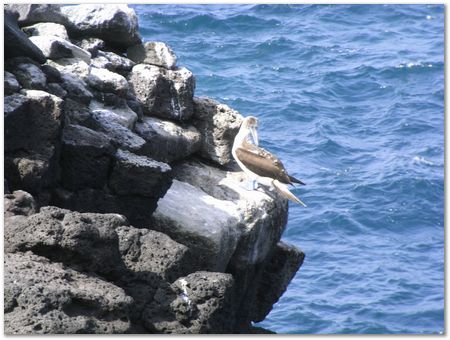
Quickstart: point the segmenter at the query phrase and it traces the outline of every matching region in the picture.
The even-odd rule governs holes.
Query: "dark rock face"
[[[62,81],[63,79],[62,87],[67,91],[68,97],[74,100],[87,105],[89,104],[93,97],[92,93],[86,88],[86,85],[83,80],[77,78],[70,74],[65,73],[61,75]]]
[[[8,11],[5,11],[4,22],[4,43],[5,59],[22,56],[28,57],[40,63],[45,63],[45,58],[40,49],[33,44],[28,38],[26,34],[19,29],[16,19],[12,13]]]
[[[22,87],[28,89],[45,90],[47,80],[45,75],[37,65],[32,62],[28,62],[22,59],[12,59],[7,65],[9,69],[15,76]]]
[[[125,294],[124,290],[95,276],[88,276],[68,268],[59,263],[52,263],[47,259],[28,252],[26,253],[5,254],[4,274],[5,290],[5,334],[17,334],[98,333],[105,334],[130,332],[130,325],[128,314],[134,299]]]
[[[5,9],[10,12],[16,12],[18,15],[18,22],[20,26],[25,26],[30,25],[41,22],[46,22],[57,23],[65,25],[67,24],[67,18],[61,13],[60,9],[60,5],[52,4],[5,4]]]
[[[116,120],[114,119],[114,115],[109,112],[102,110],[97,110],[92,113],[93,123],[96,130],[104,132],[106,134],[110,137],[111,141],[115,147],[120,148],[139,154],[146,154],[144,149],[146,143],[144,139],[126,127],[125,127]]]
[[[144,273],[148,272],[155,273],[163,279],[171,282],[182,276],[192,272],[195,267],[195,262],[190,254],[188,248],[174,241],[166,235],[152,230],[135,228],[126,226],[123,226],[116,229],[119,239],[119,248],[121,255],[126,267],[131,271],[135,273]]]
[[[85,4],[74,6],[64,6],[61,10],[67,17],[70,23],[69,30],[73,35],[83,37],[95,37],[104,40],[107,44],[124,49],[135,44],[140,43],[141,39],[138,30],[138,26],[137,17],[134,10],[125,5],[110,5],[106,6],[91,4]]]
[[[156,293],[153,301],[144,312],[144,320],[146,327],[157,333],[184,334],[215,333],[215,334],[226,333],[232,333],[233,329],[229,326],[233,323],[234,315],[234,311],[230,308],[234,303],[233,279],[231,275],[223,273],[207,272],[196,272],[174,282],[171,286],[158,289]]]
[[[5,248],[10,252],[24,251],[31,250],[36,254],[47,257],[54,261],[67,263],[84,270],[107,274],[120,269],[120,256],[117,245],[118,240],[114,228],[127,223],[125,219],[119,215],[82,214],[54,207],[46,207],[41,209],[40,213],[32,215],[21,223],[17,223],[12,227],[5,230]]]
[[[42,189],[51,185],[55,182],[58,165],[56,161],[60,147],[60,137],[63,124],[62,99],[45,92],[33,90],[24,90],[22,94],[15,94],[5,97],[5,109],[4,113],[5,131],[5,175],[11,188],[23,189],[36,194]]]
[[[105,135],[82,126],[70,125],[64,129],[63,139],[62,164],[62,183],[68,189],[75,190],[85,188],[103,188],[107,182],[107,176],[112,160],[114,149],[109,139]]]
[[[285,291],[288,285],[302,264],[305,257],[304,253],[297,249],[297,248],[279,241],[270,259],[264,268],[262,275],[263,279],[259,280],[259,285],[255,289],[255,297],[252,307],[253,309],[251,319],[255,322],[259,322],[264,320],[271,310],[274,303],[276,303]]]
[[[12,73],[5,71],[4,74],[4,92],[5,96],[7,96],[19,91],[21,87],[18,82],[14,75]]]
[[[80,190],[72,191],[61,189],[56,190],[53,197],[53,204],[72,210],[82,212],[115,213],[119,213],[125,215],[130,222],[135,226],[145,228],[149,227],[149,221],[157,205],[157,199],[134,195],[128,196],[119,196],[112,194],[108,189],[99,189],[88,188]]]
[[[140,195],[145,197],[160,198],[167,190],[171,183],[171,169],[167,164],[155,161],[144,156],[139,156],[123,150],[118,150],[115,156],[115,163],[109,181],[109,186],[115,194],[122,195]]]

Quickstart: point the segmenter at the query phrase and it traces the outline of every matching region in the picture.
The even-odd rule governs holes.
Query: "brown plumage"
[[[235,150],[236,154],[241,162],[252,172],[262,177],[267,177],[275,179],[285,184],[299,183],[304,185],[303,182],[287,174],[283,164],[278,158],[266,150],[248,142],[244,141],[243,145]]]

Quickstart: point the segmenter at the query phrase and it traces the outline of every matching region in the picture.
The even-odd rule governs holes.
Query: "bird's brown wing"
[[[269,152],[261,148],[249,143],[245,143],[245,148],[240,147],[236,149],[236,155],[239,159],[249,170],[262,177],[268,177],[279,180],[281,182],[290,185],[291,181],[282,163],[279,159]]]

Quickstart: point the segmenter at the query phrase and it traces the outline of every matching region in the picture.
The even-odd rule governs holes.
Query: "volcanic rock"
[[[202,138],[202,144],[200,150],[200,155],[205,158],[213,161],[221,165],[226,165],[232,160],[231,149],[236,135],[244,118],[236,111],[227,106],[209,98],[194,98],[194,110],[193,123],[201,134]]]
[[[175,54],[169,46],[162,42],[145,42],[147,43],[132,46],[128,48],[127,52],[127,56],[137,64],[149,64],[163,67],[169,69],[173,69],[176,65],[177,58]]]
[[[136,133],[146,140],[146,151],[148,155],[157,160],[165,162],[172,162],[184,158],[197,151],[200,146],[200,135],[196,129],[192,126],[182,127],[170,121],[167,121],[152,117],[143,117],[142,122],[136,123]]]
[[[69,39],[66,28],[63,25],[55,23],[48,22],[44,23],[39,23],[29,26],[21,28],[28,36],[55,36],[68,41]]]
[[[137,17],[134,11],[126,5],[110,4],[106,6],[99,4],[84,4],[75,6],[65,6],[61,8],[62,13],[66,15],[70,23],[69,32],[75,36],[82,37],[94,37],[102,39],[109,45],[124,49],[135,44],[140,43],[141,39],[138,30],[138,24]]]

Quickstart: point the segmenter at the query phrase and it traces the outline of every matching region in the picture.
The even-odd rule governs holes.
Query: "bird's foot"
[[[258,187],[258,182],[255,180],[251,180],[253,181],[249,181],[241,182],[241,187],[248,191],[252,191],[257,189]]]

